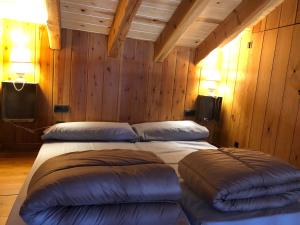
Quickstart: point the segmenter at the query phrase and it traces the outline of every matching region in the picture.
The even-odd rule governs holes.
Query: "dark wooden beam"
[[[265,16],[281,3],[284,1],[282,0],[243,0],[231,14],[222,22],[220,24],[197,48],[196,52],[195,63],[198,63],[204,58],[212,51],[220,45],[228,42],[235,37],[246,28],[250,26]]]
[[[143,0],[120,0],[116,12],[112,26],[109,34],[108,41],[108,55],[113,57],[117,57],[121,48],[122,48],[123,44],[125,40],[131,24],[134,17],[142,1]]]
[[[52,49],[60,49],[61,47],[61,25],[60,6],[60,0],[45,0],[48,14],[47,27],[48,34],[50,47]]]
[[[177,42],[190,25],[198,18],[200,14],[205,8],[210,0],[185,0],[180,3],[175,12],[171,18],[155,43],[154,48],[154,61],[162,61],[166,58],[169,53],[175,46]]]

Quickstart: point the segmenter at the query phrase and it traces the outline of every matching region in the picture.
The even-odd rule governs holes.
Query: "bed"
[[[120,142],[111,142],[107,143],[99,142],[59,142],[47,143],[43,144],[36,159],[30,172],[21,190],[10,214],[7,221],[7,225],[26,225],[22,219],[19,215],[20,206],[21,206],[26,196],[27,188],[29,182],[32,176],[35,171],[43,162],[52,157],[66,153],[76,151],[94,150],[109,149],[124,149],[141,150],[152,151],[162,158],[166,163],[171,165],[175,170],[177,167],[177,162],[190,153],[198,150],[199,149],[216,148],[207,142],[203,141],[171,141],[169,142],[138,142],[134,143]]]
[[[217,149],[216,147],[203,140],[192,141],[188,140],[178,141],[173,140],[174,136],[156,141],[151,139],[155,139],[153,133],[147,136],[148,140],[138,141],[134,143],[126,142],[111,142],[87,141],[57,141],[43,144],[28,176],[22,188],[10,214],[7,221],[7,225],[26,225],[19,215],[20,208],[26,197],[28,185],[32,176],[39,166],[48,159],[60,155],[71,152],[78,152],[88,150],[121,149],[125,149],[147,151],[153,152],[169,165],[174,168],[178,175],[178,162],[191,153],[204,149]],[[240,224],[251,225],[257,224],[264,225],[280,225],[296,225],[300,219],[300,203],[289,208],[283,210],[279,209],[273,210],[268,213],[260,212],[256,212],[243,214],[239,213],[223,213],[218,211],[213,208],[200,196],[194,194],[182,181],[183,196],[181,202],[183,208],[190,221],[191,225],[236,225]]]

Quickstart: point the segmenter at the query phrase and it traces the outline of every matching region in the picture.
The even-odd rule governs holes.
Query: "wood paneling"
[[[232,112],[234,96],[235,89],[235,85],[237,74],[239,56],[239,52],[241,43],[241,38],[238,38],[231,42],[226,50],[229,50],[228,58],[228,62],[227,62],[225,67],[226,69],[225,73],[226,79],[223,84],[226,84],[226,90],[223,97],[223,103],[221,119],[223,122],[221,129],[222,133],[229,137],[230,130],[231,126]],[[226,54],[223,56],[227,58]]]
[[[235,137],[239,135],[239,129],[240,121],[243,115],[243,108],[245,100],[247,96],[247,94],[244,90],[247,88],[245,80],[249,78],[247,75],[248,62],[250,49],[248,48],[248,44],[251,40],[251,30],[246,30],[248,31],[244,31],[244,33],[241,39],[239,55],[238,62],[237,74],[235,82],[235,93],[232,106],[231,117],[229,130],[229,140],[228,138],[229,143],[234,143],[234,140],[230,139],[230,138]]]
[[[0,80],[2,80],[3,74],[3,36],[2,38],[3,30],[3,21],[4,20],[0,19]],[[1,89],[1,84],[0,86],[0,91]]]
[[[195,60],[196,64],[197,63],[208,55],[212,51],[223,43],[228,43],[241,33],[242,31],[250,26],[262,17],[267,15],[270,11],[280,5],[284,0],[254,0],[252,1],[242,1],[218,26],[215,30],[208,35],[205,40],[203,40],[197,48],[197,52]]]
[[[297,116],[299,108],[300,96],[297,90],[293,86],[292,80],[294,76],[299,76],[300,55],[299,52],[300,45],[299,41],[300,35],[300,25],[296,25],[294,28],[293,38],[290,56],[287,74],[287,78],[285,88],[281,113],[280,117],[279,124],[278,132],[276,141],[275,154],[284,159],[287,160],[289,159],[296,125]]]
[[[62,50],[50,50],[47,31],[45,27],[38,28],[35,53],[40,56],[39,65],[39,71],[38,115],[35,123],[23,125],[34,129],[47,126],[59,121],[79,121],[83,120],[96,121],[124,121],[132,123],[150,121],[178,119],[184,119],[184,108],[194,108],[198,90],[199,78],[193,62],[195,53],[193,49],[184,47],[175,48],[163,63],[153,63],[154,46],[152,42],[129,39],[125,41],[123,52],[119,58],[112,58],[107,56],[107,36],[99,34],[63,29],[61,34]],[[0,138],[0,144],[18,146],[24,143],[40,143],[39,134],[32,135],[7,123],[0,122],[1,131]],[[64,104],[70,106],[70,113],[53,113],[54,104]]]
[[[282,103],[288,64],[289,57],[291,45],[293,31],[293,27],[285,27],[279,29],[278,33],[278,37],[276,47],[272,72],[272,78],[270,82],[269,93],[268,101],[266,107],[266,112],[263,131],[261,143],[261,150],[269,154],[273,154],[277,137],[278,125]]]
[[[185,60],[190,58],[190,53],[189,49],[180,47],[177,51],[176,70],[175,76],[173,93],[172,108],[172,120],[179,120],[183,118],[184,103],[185,99],[186,91],[187,77],[188,75],[189,61]]]
[[[117,10],[119,1],[113,0],[78,0],[74,1],[66,0],[61,0],[61,24],[63,28],[99,33],[107,35],[109,33],[113,23],[114,16]],[[143,0],[131,24],[127,37],[128,38],[151,41],[155,42],[165,28],[178,7],[179,5],[180,12],[184,11],[182,6],[189,4],[193,4],[198,1],[166,0]],[[183,34],[179,32],[179,35],[182,35],[178,43],[172,42],[170,43],[178,46],[195,47],[208,36],[211,31],[217,26],[219,22],[225,19],[236,7],[242,0],[220,0],[218,1],[209,1],[203,12],[197,11],[197,18],[189,23],[190,28]],[[192,14],[188,14],[190,18]]]
[[[271,77],[273,62],[275,48],[277,37],[277,30],[266,31],[264,37],[263,46],[260,61],[260,66],[255,94],[254,107],[251,126],[248,146],[253,149],[258,150],[260,149],[261,138],[262,134],[264,120],[267,101],[268,101],[269,85]]]
[[[298,0],[297,14],[296,21],[296,23],[300,23],[300,4]]]
[[[104,87],[104,81],[105,59],[106,42],[107,40],[105,36],[98,37],[100,36],[95,34],[90,34],[88,44],[88,58],[87,65],[88,69],[87,76],[87,87],[86,118],[88,120],[101,120],[103,95],[104,92],[99,92],[100,89],[101,91]]]
[[[224,107],[221,124],[223,127],[220,136],[222,146],[233,146],[236,141],[240,147],[258,150],[271,154],[290,162],[299,167],[300,165],[299,151],[300,141],[299,137],[300,133],[300,97],[297,86],[295,86],[295,80],[300,79],[299,67],[300,65],[299,41],[300,37],[300,25],[293,22],[295,8],[290,5],[296,5],[295,1],[288,0],[283,3],[278,26],[270,25],[270,18],[277,23],[278,19],[274,12],[260,22],[254,27],[252,35],[252,47],[247,51],[243,50],[243,43],[241,46],[239,56],[244,55],[248,60],[248,68],[243,79],[236,78],[234,88],[233,99],[233,103],[227,102],[225,95]],[[242,61],[238,59],[237,68],[241,66]],[[234,46],[228,49],[234,52]],[[228,65],[228,63],[224,60],[223,64]],[[225,117],[230,113],[232,117]],[[267,26],[262,26],[265,22]],[[228,127],[231,123],[232,128]],[[232,109],[228,111],[232,105]]]
[[[279,25],[281,13],[281,9],[282,7],[281,5],[279,6],[269,14],[266,18],[266,27],[265,27],[267,30],[275,28],[277,28]]]
[[[285,0],[283,4],[282,3],[282,8],[280,20],[280,26],[285,26],[290,25],[295,23],[295,20],[297,12],[297,6],[298,0]]]

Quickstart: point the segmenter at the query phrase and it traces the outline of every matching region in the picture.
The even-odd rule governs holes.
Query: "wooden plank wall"
[[[299,13],[300,3],[296,0],[287,0],[269,15],[255,26],[250,37],[243,34],[236,67],[237,71],[234,86],[230,88],[233,92],[231,98],[233,100],[228,102],[228,98],[225,94],[222,114],[220,142],[222,146],[234,146],[235,142],[239,143],[240,147],[258,150],[275,155],[300,167],[300,95],[298,92],[300,88],[300,84],[295,82],[296,79],[300,80],[300,26],[299,22],[300,12]],[[248,44],[249,40],[252,42],[252,48],[248,49]],[[249,39],[243,42],[243,38]],[[232,47],[229,51],[234,51]]]
[[[198,94],[199,76],[196,72],[194,61],[194,50],[190,48],[179,47],[173,50],[167,59],[161,63],[154,63],[153,58],[154,47],[152,42],[127,39],[122,53],[119,58],[111,58],[107,56],[107,36],[99,34],[63,29],[62,34],[62,50],[50,50],[46,29],[41,26],[39,33],[37,54],[40,54],[40,66],[38,111],[37,120],[32,124],[22,124],[28,127],[37,128],[53,124],[57,121],[121,121],[133,123],[148,121],[173,120],[179,120],[184,119],[184,109],[194,107],[195,100]],[[31,143],[39,143],[39,134],[31,135],[19,128],[15,128],[9,124],[0,122],[1,129],[8,131],[0,134],[0,142],[4,151],[19,145],[18,149],[37,145]],[[63,104],[70,105],[70,113],[62,114],[53,112],[54,104]]]
[[[0,19],[0,80],[2,80],[3,74],[3,41],[2,37],[3,29],[3,21],[4,20]],[[0,85],[1,87],[1,83]]]

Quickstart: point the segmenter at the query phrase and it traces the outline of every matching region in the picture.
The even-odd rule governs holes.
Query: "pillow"
[[[52,126],[44,131],[44,135],[42,137],[43,140],[55,140],[78,141],[135,141],[139,138],[128,123],[106,122],[70,122],[66,123],[62,123],[56,124]]]
[[[165,121],[163,122],[152,122],[136,124],[132,125],[132,126],[137,133],[141,140],[146,141],[191,141],[204,139],[209,136],[209,132],[207,128],[196,123],[192,121]]]

